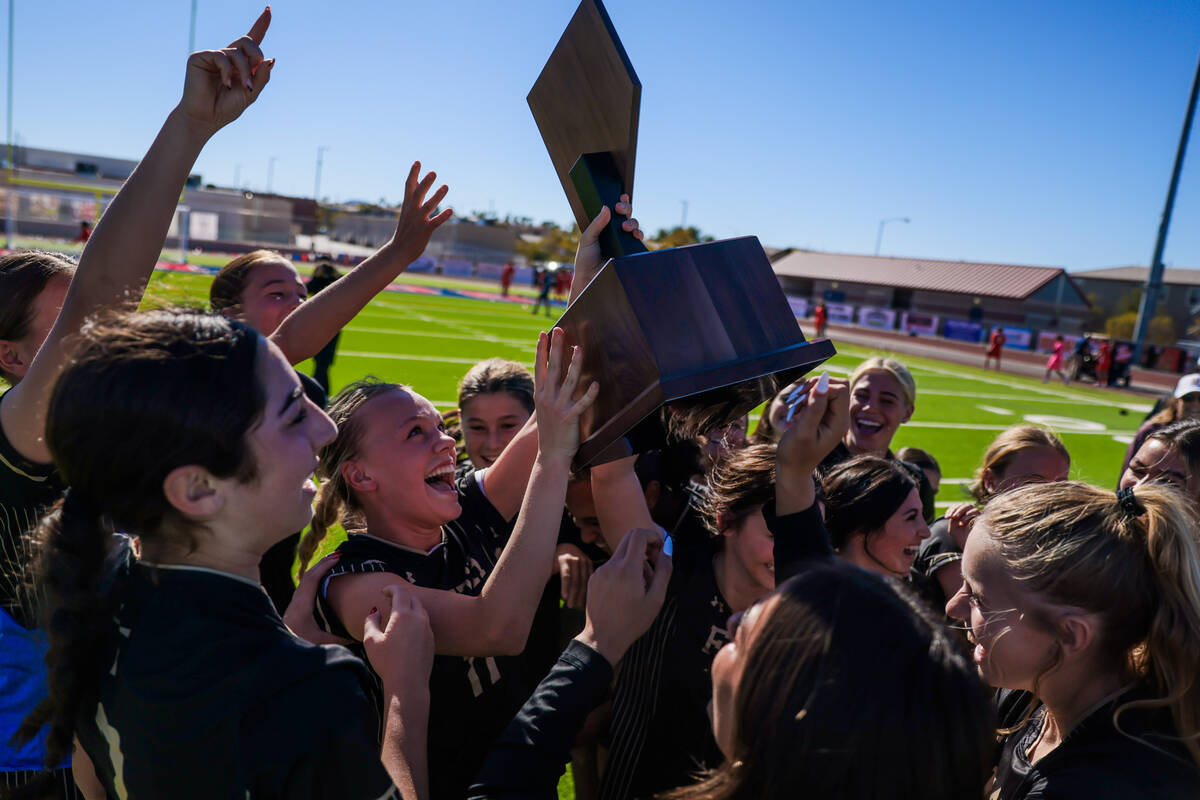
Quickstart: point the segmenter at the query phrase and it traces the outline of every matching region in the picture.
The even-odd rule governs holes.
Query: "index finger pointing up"
[[[249,31],[247,35],[255,44],[261,44],[266,34],[270,24],[272,15],[270,6],[267,6],[254,23]]]

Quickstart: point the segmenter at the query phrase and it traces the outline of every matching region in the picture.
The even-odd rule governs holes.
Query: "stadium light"
[[[891,218],[882,219],[879,224],[875,248],[874,255],[879,256],[884,229],[887,223],[894,221],[899,221],[905,223],[910,223],[910,219],[906,217],[895,217]]]

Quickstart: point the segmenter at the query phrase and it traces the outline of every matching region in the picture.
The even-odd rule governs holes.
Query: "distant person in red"
[[[1100,345],[1097,360],[1096,367],[1097,385],[1101,387],[1107,387],[1109,384],[1109,374],[1112,364],[1112,350],[1111,343],[1107,340],[1103,340]]]
[[[984,369],[987,369],[991,360],[995,360],[995,367],[998,372],[1001,368],[1001,356],[1003,347],[1007,340],[1006,336],[1001,327],[997,326],[993,328],[989,338],[987,351],[985,356]]]
[[[554,291],[560,298],[565,300],[570,289],[572,274],[569,269],[561,268],[555,272],[554,283]]]
[[[502,296],[507,297],[509,293],[509,290],[515,274],[515,268],[511,262],[504,264],[500,279]]]
[[[820,338],[824,337],[827,323],[827,308],[823,299],[817,306],[814,312],[814,322],[816,330],[816,338]]]
[[[90,237],[91,233],[91,223],[86,220],[80,221],[80,231],[75,241],[79,243],[86,243]]]

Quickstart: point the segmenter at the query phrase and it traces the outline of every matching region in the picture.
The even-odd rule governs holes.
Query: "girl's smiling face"
[[[897,428],[911,419],[914,409],[908,402],[902,385],[890,372],[880,369],[872,369],[862,374],[852,388],[850,407],[851,424],[844,441],[854,455],[871,453],[883,456],[888,450]]]

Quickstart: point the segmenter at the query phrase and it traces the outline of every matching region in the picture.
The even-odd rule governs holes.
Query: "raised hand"
[[[585,629],[575,638],[594,649],[615,665],[629,648],[651,625],[662,607],[672,570],[672,559],[662,551],[664,537],[660,530],[635,529],[626,533],[612,558],[594,572],[588,584]]]
[[[419,258],[424,251],[434,231],[453,215],[452,209],[446,209],[431,217],[448,192],[447,185],[441,185],[427,201],[426,194],[436,179],[436,173],[431,171],[418,181],[421,165],[419,161],[413,163],[405,184],[405,192],[396,230],[388,247],[393,249],[406,266]]]
[[[599,236],[609,222],[612,211],[605,205],[599,213],[581,233],[574,264],[574,273],[570,300],[574,300],[577,295],[595,276],[602,265],[602,256],[599,244]],[[631,234],[641,242],[644,238],[644,233],[640,229],[637,219],[629,218],[622,223],[622,229]],[[629,194],[623,194],[615,207],[616,214],[628,217],[633,213]]]
[[[313,613],[317,590],[321,580],[338,561],[340,555],[336,552],[329,554],[314,564],[301,576],[296,590],[283,616],[283,621],[295,635],[314,644],[350,644],[349,640],[339,638],[320,629],[314,620]]]
[[[945,516],[949,524],[949,533],[960,551],[965,547],[965,543],[974,524],[983,511],[973,503],[963,502],[952,507],[946,512]]]
[[[573,347],[565,376],[562,367],[565,333],[557,327],[550,334],[540,333],[537,348],[535,366],[535,403],[537,418],[539,455],[546,457],[563,457],[570,459],[578,448],[580,439],[579,422],[581,416],[594,402],[600,387],[594,380],[581,395],[576,397],[582,366],[582,348]]]
[[[200,51],[190,55],[187,62],[183,96],[178,107],[186,119],[202,133],[211,135],[237,118],[259,95],[269,80],[274,64],[274,59],[265,59],[260,47],[271,21],[271,12],[268,6],[254,23],[248,33],[236,40],[224,49]]]
[[[847,380],[829,378],[827,373],[818,378],[810,378],[785,398],[785,409],[776,424],[781,433],[776,459],[797,471],[812,472],[836,446],[841,441],[849,427],[849,388]]]

